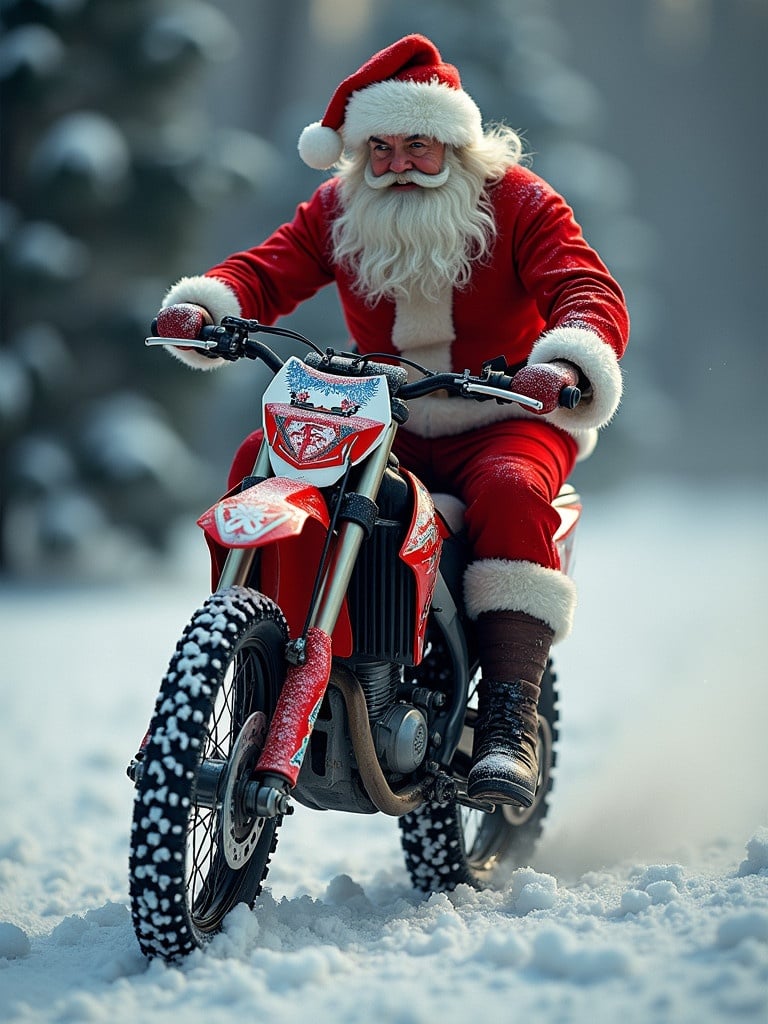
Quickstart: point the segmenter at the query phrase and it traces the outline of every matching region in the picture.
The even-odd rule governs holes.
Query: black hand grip
[[[561,392],[559,396],[559,406],[568,409],[574,409],[579,403],[581,399],[581,389],[576,386],[566,386]]]

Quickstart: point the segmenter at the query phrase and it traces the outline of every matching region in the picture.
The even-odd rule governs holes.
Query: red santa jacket
[[[578,366],[592,385],[592,397],[573,410],[557,410],[546,417],[577,437],[584,455],[593,447],[594,429],[607,424],[619,404],[622,385],[618,363],[628,340],[629,320],[622,292],[598,255],[586,242],[569,206],[555,190],[525,167],[515,166],[489,192],[498,229],[491,260],[474,266],[469,287],[446,292],[441,302],[396,302],[383,300],[371,307],[355,292],[349,271],[333,262],[329,229],[339,210],[338,180],[334,178],[321,185],[307,202],[300,204],[293,219],[253,249],[234,254],[202,276],[182,279],[166,294],[164,305],[192,301],[207,308],[216,322],[224,315],[240,315],[271,324],[328,284],[335,283],[350,336],[359,352],[385,351],[404,354],[433,369],[479,370],[484,361],[503,354],[511,364],[566,359]],[[439,397],[413,404],[408,429],[427,436],[453,434],[511,416],[528,414],[516,406],[463,402]],[[189,364],[207,369],[220,363],[197,353],[171,350]]]

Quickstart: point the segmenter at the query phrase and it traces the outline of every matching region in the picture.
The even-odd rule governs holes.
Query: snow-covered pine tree
[[[119,564],[131,549],[131,536],[163,541],[163,527],[201,491],[204,468],[179,433],[190,424],[196,385],[192,374],[182,381],[169,359],[148,359],[140,345],[166,285],[189,266],[213,211],[234,194],[250,193],[271,172],[272,150],[258,137],[210,124],[199,92],[210,62],[235,59],[237,36],[230,22],[212,5],[194,0],[8,0],[0,5],[0,100],[4,142],[0,155],[0,442],[0,564],[11,571],[79,567],[81,543],[87,537],[92,567],[98,549]]]

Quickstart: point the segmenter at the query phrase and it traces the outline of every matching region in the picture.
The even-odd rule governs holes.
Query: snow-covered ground
[[[298,811],[284,825],[265,894],[254,913],[239,908],[207,951],[174,968],[144,961],[134,940],[127,903],[127,854],[132,791],[123,771],[144,729],[158,683],[182,626],[205,595],[207,572],[201,543],[178,569],[121,588],[59,586],[0,588],[0,700],[0,1021],[25,1022],[219,1022],[241,1020],[425,1024],[470,1020],[612,1024],[768,1020],[768,717],[763,618],[767,608],[765,494],[641,486],[588,504],[576,556],[581,599],[576,634],[556,652],[562,691],[562,746],[550,825],[532,866],[517,871],[504,891],[420,897],[409,888],[393,820]]]

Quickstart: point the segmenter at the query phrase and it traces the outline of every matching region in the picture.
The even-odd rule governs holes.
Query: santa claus
[[[570,632],[576,597],[573,583],[561,570],[553,535],[560,520],[551,503],[578,459],[592,451],[598,429],[610,421],[621,399],[620,360],[628,338],[628,315],[621,290],[583,234],[564,198],[522,164],[519,135],[504,125],[483,126],[480,110],[462,87],[459,73],[425,37],[411,34],[378,53],[337,87],[322,120],[303,129],[298,153],[311,168],[336,170],[296,212],[295,217],[256,247],[232,255],[202,275],[183,278],[168,291],[156,323],[160,336],[196,338],[203,326],[230,314],[272,324],[327,284],[335,283],[353,345],[362,353],[385,352],[405,356],[432,369],[479,372],[484,361],[503,355],[517,370],[512,387],[543,402],[540,415],[514,405],[464,402],[442,395],[414,403],[407,426],[398,433],[396,453],[430,488],[451,492],[465,502],[467,531],[473,556],[464,581],[466,609],[476,623],[482,672],[469,795],[477,800],[531,806],[537,783],[537,702],[551,644]],[[253,462],[253,437],[236,457],[231,482],[247,474]],[[208,369],[223,363],[197,351],[170,349],[190,365]],[[574,384],[581,388],[583,399],[574,410],[558,406],[560,391]]]

